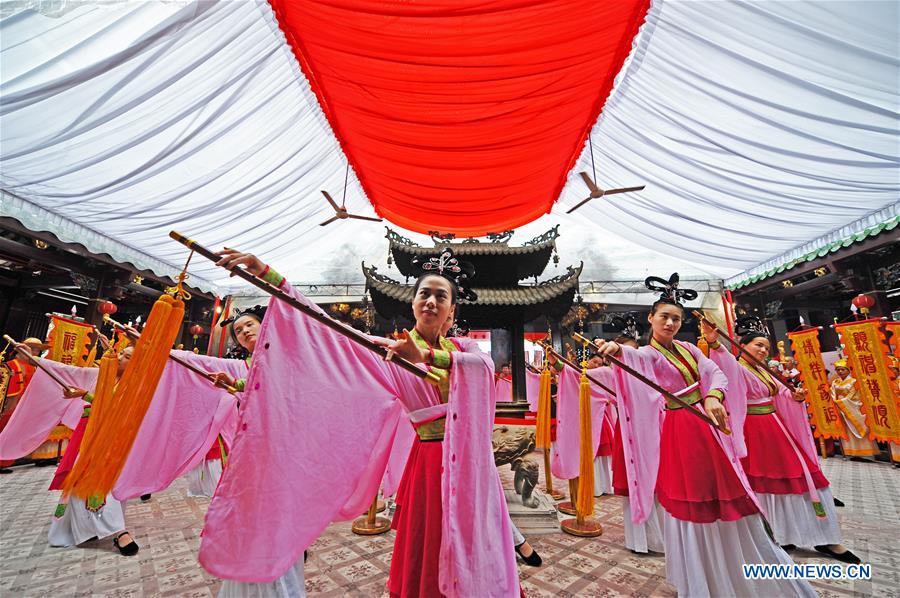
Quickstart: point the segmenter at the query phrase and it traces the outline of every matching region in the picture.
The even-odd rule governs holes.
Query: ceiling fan
[[[321,190],[322,193],[335,211],[335,216],[321,223],[320,226],[325,226],[337,220],[346,219],[355,219],[379,222],[382,222],[381,218],[370,217],[352,214],[349,214],[343,202],[340,206],[335,202],[327,191]]]
[[[580,175],[590,189],[590,195],[575,206],[569,209],[566,213],[572,213],[590,200],[600,198],[607,195],[644,190],[645,186],[623,188],[604,190],[599,188],[589,176],[586,172],[579,172]]]

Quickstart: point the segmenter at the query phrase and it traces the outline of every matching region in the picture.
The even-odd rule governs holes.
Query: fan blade
[[[569,209],[566,213],[569,214],[573,212],[593,198],[589,196],[573,207]]]
[[[321,223],[320,222],[320,226],[325,226],[337,220],[339,220],[339,216],[335,216],[331,218]]]
[[[601,191],[594,182],[588,175],[586,172],[579,172],[580,175],[591,191],[595,193],[601,193]]]
[[[321,190],[322,193],[333,208],[336,212],[339,211],[339,207],[327,191]]]
[[[382,220],[381,218],[369,217],[362,216],[358,215],[348,214],[348,218],[364,220],[377,222],[381,222]]]
[[[637,187],[633,187],[614,189],[605,191],[604,195],[607,195],[621,193],[638,191],[643,190],[646,186],[641,186]]]

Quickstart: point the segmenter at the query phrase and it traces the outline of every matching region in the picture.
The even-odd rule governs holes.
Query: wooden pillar
[[[518,320],[512,324],[509,337],[510,348],[509,352],[510,356],[512,380],[512,391],[515,402],[527,402],[525,379],[524,324],[522,321]]]

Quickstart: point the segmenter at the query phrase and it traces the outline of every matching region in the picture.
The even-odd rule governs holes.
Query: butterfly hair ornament
[[[679,288],[679,283],[680,279],[677,272],[671,275],[668,280],[658,277],[653,276],[645,278],[645,285],[649,290],[661,293],[658,300],[676,305],[683,306],[683,301],[692,301],[698,297],[697,291],[690,289],[685,289]]]
[[[443,249],[438,256],[414,256],[410,262],[421,269],[423,274],[433,274],[441,276],[453,282],[457,287],[459,297],[469,302],[476,302],[477,294],[468,287],[468,283],[475,275],[474,267],[471,263],[457,259],[454,255],[452,249],[448,247]]]

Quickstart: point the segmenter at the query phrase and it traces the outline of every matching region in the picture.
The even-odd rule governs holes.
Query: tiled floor
[[[188,498],[183,480],[145,504],[135,501],[128,504],[127,521],[142,548],[139,554],[131,559],[120,556],[109,540],[89,543],[79,548],[52,548],[47,545],[47,531],[58,493],[46,491],[53,469],[26,466],[0,478],[0,596],[210,596],[216,593],[219,582],[204,572],[196,560],[200,531],[208,500]],[[662,557],[633,555],[624,548],[621,499],[614,497],[598,498],[598,515],[605,533],[597,539],[582,539],[558,533],[530,538],[546,563],[541,568],[520,567],[521,579],[527,596],[674,596],[674,591],[664,580],[664,563]],[[872,581],[813,583],[821,596],[900,596],[900,554],[896,550],[900,533],[900,471],[883,464],[850,463],[834,458],[824,461],[824,470],[834,486],[834,493],[848,505],[839,510],[846,544],[874,568]],[[349,522],[331,525],[312,547],[305,577],[309,594],[326,596],[383,596],[394,534],[365,538],[351,533]],[[810,552],[796,551],[793,556],[800,562],[829,562]]]

